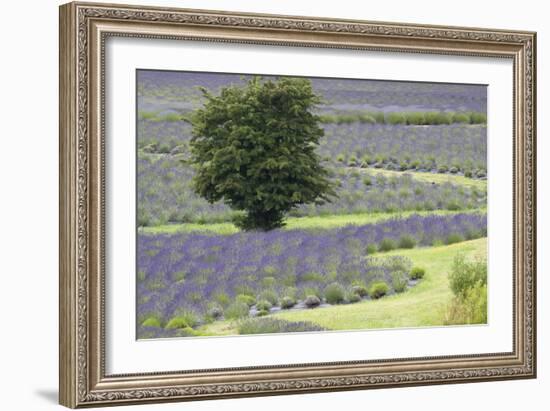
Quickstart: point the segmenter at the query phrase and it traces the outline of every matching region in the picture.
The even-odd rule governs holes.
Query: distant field
[[[448,275],[453,259],[457,253],[462,253],[471,259],[477,257],[486,257],[487,239],[484,238],[451,245],[389,252],[383,255],[398,255],[411,259],[414,265],[426,267],[426,277],[416,286],[402,294],[398,294],[374,301],[365,301],[355,304],[334,306],[318,309],[283,311],[272,316],[290,321],[309,321],[331,330],[373,329],[404,327],[422,327],[443,325],[443,312],[452,297],[452,293],[448,284]],[[200,331],[207,335],[233,335],[237,333],[236,322],[224,321],[211,324],[201,327]]]
[[[312,78],[313,87],[322,97],[325,103],[320,112],[339,113],[374,111],[393,112],[406,107],[406,111],[465,111],[486,112],[487,105],[485,89],[476,85],[406,82],[397,82],[368,80]],[[140,111],[166,113],[174,112],[179,113],[195,109],[202,104],[203,100],[199,87],[205,87],[217,94],[221,88],[230,84],[242,85],[250,79],[251,75],[191,72],[143,71],[138,72],[138,102]],[[262,76],[268,78],[273,76]]]

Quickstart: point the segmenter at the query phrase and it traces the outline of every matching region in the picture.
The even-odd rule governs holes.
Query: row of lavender
[[[487,150],[485,125],[416,126],[368,124],[355,122],[350,124],[324,124],[325,135],[318,149],[319,154],[336,166],[346,165],[351,166],[366,165],[377,167],[400,169],[415,169],[423,171],[452,171],[461,173],[486,171]]]
[[[231,310],[237,298],[249,297],[255,301],[266,300],[275,306],[286,297],[296,300],[312,296],[321,298],[328,285],[335,283],[344,290],[356,285],[367,287],[374,282],[385,282],[392,293],[392,273],[410,270],[410,261],[401,257],[368,257],[369,252],[384,248],[387,243],[409,247],[453,242],[486,236],[486,214],[458,214],[448,216],[424,216],[414,215],[405,219],[394,219],[380,223],[327,230],[277,230],[269,232],[245,232],[223,236],[203,233],[138,235],[138,283],[137,287],[138,307],[138,325],[164,327],[175,317],[185,318],[186,324],[194,326],[224,315],[224,310]]]
[[[333,169],[332,179],[339,185],[336,190],[338,197],[333,202],[322,205],[309,204],[292,211],[290,216],[320,216],[332,214],[347,214],[408,211],[452,210],[454,211],[481,208],[485,208],[487,195],[485,190],[446,183],[442,184],[433,184],[415,179],[408,173],[387,177],[380,174],[370,173],[368,169],[342,168]],[[138,160],[138,226],[149,226],[170,223],[210,223],[230,221],[234,213],[223,203],[210,204],[195,194],[192,187],[193,169],[176,156],[142,155]]]
[[[420,169],[424,171],[448,171],[453,169],[457,172],[468,173],[486,172],[487,147],[486,142],[487,129],[485,125],[467,125],[461,124],[433,126],[420,126],[373,124],[355,122],[348,124],[324,124],[325,136],[320,143],[318,153],[332,166],[348,165],[353,166],[364,164],[374,167],[413,169]],[[141,151],[168,154],[188,153],[192,127],[183,121],[161,121],[139,120],[138,125],[138,146]]]

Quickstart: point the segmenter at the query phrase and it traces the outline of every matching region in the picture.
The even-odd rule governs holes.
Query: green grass
[[[138,115],[140,120],[146,120],[154,122],[159,122],[166,121],[168,122],[183,121],[183,116],[180,114],[172,112],[166,113],[163,114],[155,111],[139,111]]]
[[[460,185],[469,188],[475,188],[479,190],[487,190],[487,180],[479,180],[465,177],[461,175],[433,173],[429,172],[404,171],[399,171],[380,169],[360,169],[355,167],[351,167],[350,170],[358,170],[361,172],[374,175],[381,174],[387,177],[396,176],[396,177],[401,176],[406,173],[411,175],[412,178],[418,181],[429,183],[441,184],[446,182],[456,185]]]
[[[171,224],[147,227],[141,227],[138,229],[140,233],[151,234],[170,234],[192,232],[202,231],[205,232],[211,232],[222,235],[234,234],[241,231],[231,223],[197,224],[199,223],[185,223],[183,224]]]
[[[458,253],[463,253],[468,258],[479,256],[486,257],[487,239],[483,238],[475,240],[444,246],[392,251],[383,255],[402,255],[410,258],[415,266],[423,266],[426,270],[425,278],[414,287],[401,294],[384,297],[379,300],[371,300],[353,304],[306,310],[286,311],[272,315],[290,321],[309,321],[333,330],[374,329],[404,327],[443,326],[443,315],[445,307],[451,300],[453,295],[449,287],[448,276],[454,257]],[[219,321],[202,327],[200,331],[206,335],[233,335],[237,334],[235,323],[228,321]]]
[[[455,123],[470,124],[486,124],[487,118],[486,113],[474,112],[450,112],[428,111],[419,111],[411,112],[406,111],[402,112],[383,113],[383,112],[354,112],[342,114],[327,114],[319,116],[322,123],[348,124],[356,122],[375,124],[373,123],[384,124],[432,125],[451,124]]]
[[[384,221],[394,218],[405,218],[415,214],[420,215],[449,215],[461,213],[470,213],[485,212],[485,210],[473,210],[451,211],[446,210],[426,211],[410,211],[395,213],[374,213],[352,214],[308,217],[292,217],[288,218],[287,223],[284,229],[288,230],[297,229],[329,229],[341,227],[349,225],[362,225]],[[233,224],[228,222],[226,223],[204,224],[192,223],[160,225],[159,226],[143,227],[138,230],[142,233],[151,234],[166,234],[181,233],[197,231],[207,231],[222,235],[233,234],[241,231]]]

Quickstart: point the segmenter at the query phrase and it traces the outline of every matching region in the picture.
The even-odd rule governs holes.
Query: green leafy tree
[[[315,150],[324,132],[319,125],[319,117],[311,111],[322,100],[314,93],[310,80],[297,78],[283,78],[265,81],[256,76],[244,86],[229,86],[222,89],[220,94],[216,96],[202,88],[206,101],[204,106],[192,113],[188,120],[193,126],[191,145],[192,160],[197,170],[194,180],[194,190],[211,203],[222,200],[233,209],[245,211],[235,222],[240,227],[247,230],[253,229],[268,230],[282,226],[287,212],[302,204],[327,202],[334,196],[333,186]]]

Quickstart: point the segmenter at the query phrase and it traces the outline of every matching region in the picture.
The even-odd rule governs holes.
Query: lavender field
[[[466,187],[448,182],[441,184],[433,184],[415,179],[411,171],[388,177],[363,169],[342,167],[333,169],[333,178],[337,183],[338,202],[321,205],[304,205],[289,213],[295,217],[406,211],[467,210],[485,207],[487,194],[485,188]],[[173,223],[216,223],[230,221],[235,212],[222,203],[210,204],[195,194],[192,188],[192,180],[194,173],[191,167],[182,166],[181,160],[172,156],[160,156],[142,155],[138,160],[138,226],[152,226]]]
[[[301,219],[376,214],[385,217],[373,224],[345,223],[336,228],[278,229],[267,231],[242,231],[230,234],[195,227],[231,223],[240,214],[221,201],[211,204],[194,191],[195,168],[191,158],[192,125],[185,121],[187,115],[205,104],[199,86],[215,94],[228,85],[244,85],[251,76],[139,70],[138,74],[137,153],[137,338],[158,338],[267,333],[344,330],[352,328],[343,315],[338,323],[308,318],[307,313],[334,312],[327,308],[352,305],[367,313],[385,300],[412,298],[419,293],[433,293],[444,307],[452,297],[446,278],[450,263],[431,265],[424,262],[433,250],[469,250],[467,244],[487,236],[487,205],[486,86],[335,79],[311,79],[312,87],[324,100],[316,109],[321,116],[324,134],[316,150],[335,188],[335,200],[324,204],[303,204],[291,210],[286,218]],[[412,326],[440,325],[440,318],[423,319]],[[305,313],[305,319],[289,320],[283,313]],[[182,226],[181,232],[162,231],[165,226]],[[390,308],[386,316],[399,318],[402,313]]]
[[[311,78],[314,88],[325,99],[325,104],[319,109],[324,112],[348,112],[371,111],[397,112],[406,111],[469,111],[486,112],[487,103],[485,87],[476,85],[378,81],[372,81],[348,79],[333,79]],[[216,93],[229,84],[243,85],[251,75],[211,73],[141,70],[138,73],[138,86],[139,110],[144,111],[165,113],[190,111],[200,105],[202,96],[198,87],[204,87]]]

